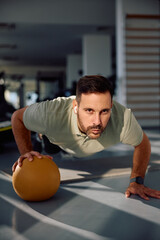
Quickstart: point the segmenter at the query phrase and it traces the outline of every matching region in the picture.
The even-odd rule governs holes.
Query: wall
[[[128,14],[160,14],[160,1],[158,0],[116,0],[116,25],[115,23],[116,29],[116,68],[117,82],[116,97],[119,102],[125,105],[126,105],[126,91],[125,87],[126,83],[125,76],[125,55],[124,57],[125,47],[124,49],[125,43],[124,31],[125,23],[125,15]]]
[[[104,76],[107,77],[112,75],[112,71],[111,46],[111,40],[110,36],[106,35],[96,35],[92,34],[94,35],[85,35],[83,38],[83,51],[82,49],[83,55],[83,69],[84,75],[94,75],[99,74]]]
[[[71,24],[89,24],[104,25],[108,24],[114,25],[115,18],[114,17],[114,8],[115,10],[114,2],[116,1],[110,0],[66,0],[45,0],[47,1],[39,0],[30,1],[22,0],[11,1],[5,0],[1,0],[0,19],[3,22],[7,21],[14,22],[37,23],[42,23]]]
[[[73,81],[77,81],[80,77],[79,71],[82,70],[82,55],[80,54],[70,54],[72,55],[68,55],[67,58],[66,75],[67,76],[66,87],[70,89],[71,87],[72,89],[72,85]]]
[[[135,1],[131,0],[123,0],[123,11],[124,13],[133,14],[160,14],[160,8],[159,4],[160,4],[159,0],[133,0]]]

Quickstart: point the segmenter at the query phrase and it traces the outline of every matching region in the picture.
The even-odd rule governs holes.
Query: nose
[[[95,113],[94,119],[94,123],[93,121],[94,125],[100,125],[101,123],[101,118],[99,113]]]

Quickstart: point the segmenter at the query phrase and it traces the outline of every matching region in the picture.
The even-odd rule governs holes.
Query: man
[[[77,85],[76,98],[74,96],[67,98],[63,97],[52,100],[34,104],[16,111],[12,117],[12,126],[14,135],[21,155],[17,162],[13,166],[13,172],[15,169],[17,164],[21,166],[24,158],[28,157],[29,161],[32,161],[34,155],[41,157],[40,153],[33,151],[31,142],[30,131],[34,131],[45,135],[51,143],[56,144],[66,151],[77,157],[82,157],[90,155],[100,151],[120,142],[134,146],[133,165],[130,180],[130,184],[125,193],[126,197],[128,197],[132,194],[137,194],[144,199],[149,200],[148,196],[160,198],[160,191],[153,190],[144,186],[143,181],[151,153],[150,143],[146,135],[142,130],[130,110],[113,100],[113,90],[108,80],[104,77],[95,75],[96,76],[85,76],[80,79]]]

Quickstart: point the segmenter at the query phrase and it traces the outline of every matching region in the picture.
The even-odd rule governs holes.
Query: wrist
[[[130,183],[136,182],[137,183],[143,185],[144,183],[144,178],[140,177],[142,176],[138,176],[130,179]]]

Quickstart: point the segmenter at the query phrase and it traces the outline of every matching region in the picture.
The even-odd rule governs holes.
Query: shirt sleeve
[[[47,112],[47,100],[46,102],[36,103],[28,107],[25,111],[23,115],[23,120],[25,127],[31,131],[37,132],[38,133],[45,134],[46,130]]]
[[[138,146],[141,142],[143,138],[143,131],[141,127],[134,116],[130,109],[126,109],[124,113],[124,125],[122,129],[122,131],[120,137],[120,141],[125,144],[128,144],[134,146]]]

